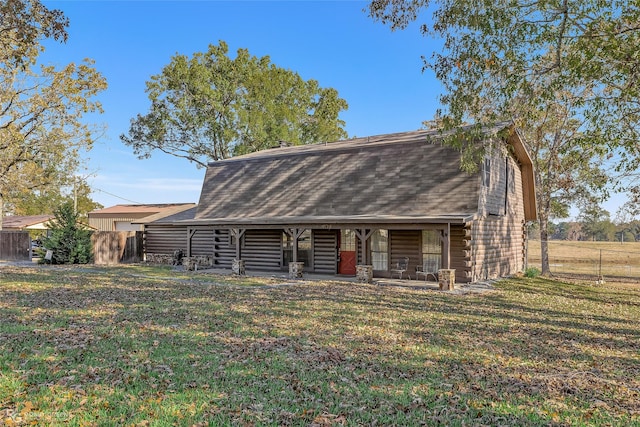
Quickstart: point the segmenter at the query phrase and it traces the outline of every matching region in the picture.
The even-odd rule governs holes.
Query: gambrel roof
[[[391,223],[464,222],[474,217],[478,211],[480,181],[478,174],[471,175],[460,171],[460,153],[438,142],[440,135],[438,131],[421,130],[346,140],[338,142],[270,149],[209,164],[194,222],[224,225],[278,224]],[[531,165],[531,161],[517,133],[512,129],[509,143],[516,146],[513,151],[520,162]],[[504,130],[504,126],[487,133],[487,138],[497,138],[498,130]],[[530,180],[526,185],[533,185],[532,175]]]

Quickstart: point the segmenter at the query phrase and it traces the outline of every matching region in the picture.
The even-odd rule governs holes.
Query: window
[[[301,235],[298,239],[298,262],[304,262],[304,265],[308,267],[310,266],[311,252],[312,247],[311,236],[311,230],[307,229]]]
[[[482,185],[487,188],[490,187],[491,165],[491,159],[489,158],[485,158],[482,169]]]
[[[508,176],[507,174],[509,192],[513,194],[515,194],[516,190],[515,181],[515,171],[513,166],[508,163],[507,164]]]
[[[357,250],[356,237],[354,230],[346,229],[342,229],[340,239],[340,251],[349,251],[354,252]]]
[[[371,237],[371,254],[372,260],[373,270],[379,270],[386,271],[388,268],[388,230],[376,230]]]
[[[305,230],[298,239],[297,262],[303,262],[306,267],[310,265],[309,261],[311,257],[311,230]],[[294,239],[290,234],[283,232],[282,237],[283,267],[287,267],[293,260],[293,249]]]
[[[441,232],[437,230],[422,230],[422,256],[423,264],[427,261],[437,261],[438,266],[442,267],[442,249]]]

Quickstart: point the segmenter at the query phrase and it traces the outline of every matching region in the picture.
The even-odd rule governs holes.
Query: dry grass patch
[[[332,282],[273,287],[271,281],[184,273],[172,278],[170,271],[129,267],[108,269],[3,269],[0,275],[0,419],[7,425],[47,424],[53,425],[449,425],[640,425],[640,325],[640,291],[631,289],[600,288],[535,279],[521,279],[499,282],[495,293],[462,296],[438,292]]]
[[[552,273],[562,274],[572,277],[578,276],[585,280],[589,279],[593,281],[600,273],[607,278],[629,285],[633,284],[640,285],[640,242],[597,242],[575,241],[549,241],[549,256]],[[528,244],[528,262],[531,267],[540,267],[541,258],[540,241],[531,240]]]

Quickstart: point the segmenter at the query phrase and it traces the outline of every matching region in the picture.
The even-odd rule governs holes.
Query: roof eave
[[[416,217],[361,216],[339,217],[285,217],[263,218],[236,218],[202,219],[184,220],[162,223],[166,225],[201,226],[211,226],[223,228],[246,228],[250,229],[269,228],[283,228],[299,226],[330,229],[346,226],[371,226],[378,225],[390,227],[404,227],[412,225],[441,224],[464,224],[474,219],[475,214],[471,213]]]
[[[535,189],[535,175],[533,162],[526,145],[523,137],[515,125],[510,126],[510,134],[507,142],[513,147],[514,154],[521,166],[522,184],[525,221],[537,221],[537,203]]]

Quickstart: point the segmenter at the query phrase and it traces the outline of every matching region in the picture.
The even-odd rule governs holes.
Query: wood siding
[[[488,191],[483,194],[485,204],[490,207],[483,211],[481,216],[470,225],[470,233],[469,244],[471,251],[471,276],[472,281],[491,279],[506,276],[524,270],[524,246],[525,242],[524,229],[525,219],[521,171],[513,157],[507,156],[491,161],[497,166],[492,169],[492,184]],[[489,214],[493,211],[500,214]]]
[[[280,270],[282,265],[282,230],[246,230],[243,239],[241,251],[241,259],[245,260],[247,270]]]
[[[330,274],[337,274],[337,231],[321,230],[313,230],[313,271],[317,273]]]
[[[150,215],[150,213],[124,215],[120,215],[104,217],[102,216],[93,216],[90,214],[88,219],[89,221],[89,226],[99,231],[115,231],[115,224],[118,222],[134,222],[146,217]],[[143,229],[143,225],[139,225],[141,232]]]
[[[0,231],[0,259],[4,260],[21,261],[30,261],[32,256],[31,251],[31,239],[29,233],[26,231]]]
[[[151,225],[146,225],[144,235],[144,250],[146,254],[160,254],[171,255],[175,250],[182,249],[186,255],[187,251],[187,227],[183,226]]]
[[[450,251],[451,257],[450,264],[450,268],[455,269],[456,273],[456,282],[463,283],[471,282],[472,273],[471,264],[472,266],[471,258],[470,241],[469,239],[471,230],[463,225],[452,225],[450,229]]]
[[[143,233],[140,231],[131,231],[127,232],[119,231],[98,231],[91,234],[91,239],[94,258],[94,263],[100,265],[109,265],[121,263],[128,263],[141,262],[143,255]]]
[[[186,254],[189,256],[213,256],[214,252],[214,229],[211,227],[190,227],[188,231],[190,238],[189,245],[191,250]]]
[[[212,262],[214,267],[219,268],[231,269],[232,265],[232,261],[235,257],[236,251],[235,245],[231,245],[229,229],[213,229],[213,258]]]

